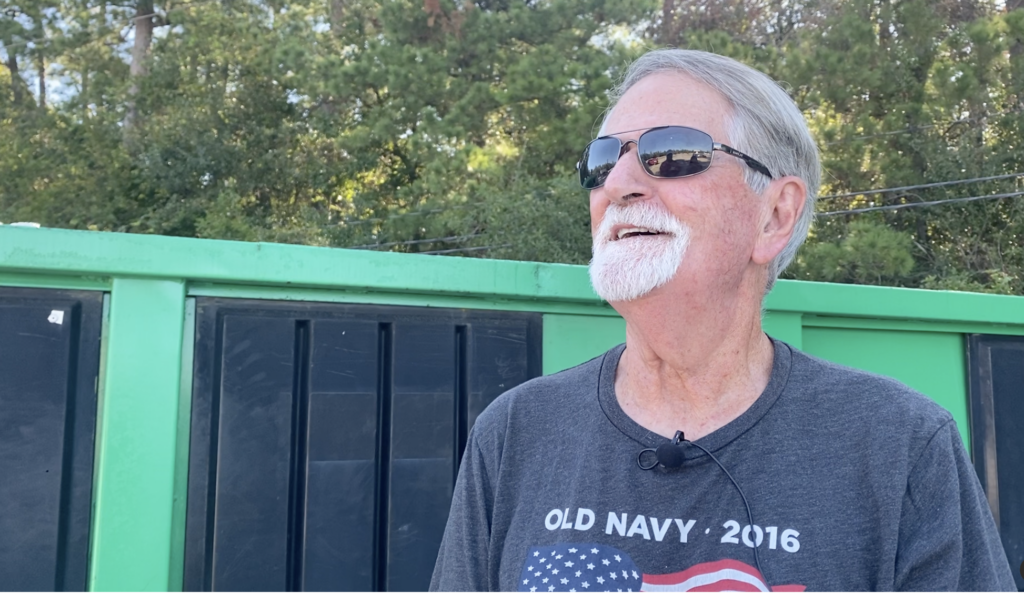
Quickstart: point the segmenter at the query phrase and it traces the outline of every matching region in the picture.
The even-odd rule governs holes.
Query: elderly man
[[[1014,583],[986,501],[951,416],[927,398],[894,381],[815,359],[765,335],[761,329],[762,299],[806,237],[820,178],[817,150],[798,108],[770,78],[730,59],[697,51],[665,50],[648,53],[631,66],[598,138],[585,148],[579,166],[581,184],[590,192],[594,258],[589,269],[593,286],[626,320],[626,343],[578,367],[526,383],[499,397],[479,418],[470,436],[431,586],[433,590],[611,591],[742,590],[1014,590]]]

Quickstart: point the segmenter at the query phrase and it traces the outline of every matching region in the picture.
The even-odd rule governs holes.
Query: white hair
[[[732,146],[764,164],[776,178],[791,175],[801,178],[807,186],[805,205],[788,244],[769,264],[765,293],[770,291],[779,275],[792,261],[805,240],[814,215],[814,207],[820,184],[821,175],[819,153],[802,114],[789,96],[778,84],[765,74],[730,58],[698,50],[662,49],[649,52],[630,65],[622,81],[613,92],[613,105],[641,79],[655,73],[674,72],[685,74],[706,84],[724,97],[733,109],[730,141]],[[768,177],[746,166],[745,181],[755,193],[762,194],[770,183]]]

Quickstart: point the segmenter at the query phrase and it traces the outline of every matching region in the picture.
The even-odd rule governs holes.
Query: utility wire
[[[452,211],[457,211],[475,208],[482,206],[482,204],[474,203],[463,203],[451,205],[445,208],[437,208],[410,212],[380,217],[360,219],[362,218],[350,218],[340,220],[338,224],[356,225],[375,222],[385,222],[401,218]]]
[[[419,252],[421,254],[427,254],[434,255],[447,254],[461,252],[469,252],[493,249],[496,248],[502,248],[512,246],[509,244],[505,244],[501,245],[496,245],[476,247],[464,248]]]
[[[439,243],[458,242],[481,236],[484,233],[475,233],[475,234],[426,239],[399,241],[385,243],[367,244],[348,247],[350,249],[376,249],[395,246],[406,245],[412,245],[428,243]]]
[[[1016,108],[1002,111],[975,117],[965,118],[943,122],[936,120],[929,124],[910,126],[900,129],[884,132],[840,139],[824,143],[824,147],[853,141],[883,137],[910,133],[942,126],[947,127],[957,124],[974,122],[993,117],[999,117],[1020,112]]]
[[[405,213],[381,217],[358,219],[353,218],[340,220],[338,224],[356,225],[377,222],[385,222],[396,219],[414,216],[444,212],[446,210],[438,208],[436,209],[421,210]],[[448,209],[457,209],[457,205]]]
[[[1024,176],[1024,172],[1008,174],[939,182],[916,185],[860,191],[840,194],[835,194],[818,197],[818,200],[836,199],[866,195],[889,193],[912,190],[939,187],[970,183],[989,181]]]
[[[1017,172],[1008,174],[929,183],[923,184],[868,190],[820,196],[816,199],[819,201],[837,199],[868,195],[877,195],[922,189],[934,188],[1015,178],[1024,176],[1024,172]],[[473,204],[458,204],[445,209],[440,208],[417,211],[383,217],[363,219],[346,219],[340,222],[353,226],[373,222],[385,222],[396,219],[407,217],[438,213],[448,210],[455,210],[473,207]],[[835,211],[836,214],[870,211],[863,208],[849,211]],[[946,203],[950,199],[926,203],[931,204]],[[816,213],[817,216],[827,216],[833,213]],[[894,209],[880,206],[870,208]],[[902,209],[910,205],[897,205]],[[351,248],[367,248],[364,245]],[[394,244],[409,244],[404,242],[397,242]]]
[[[1024,191],[1008,193],[957,198],[927,202],[919,202],[868,207],[846,210],[841,210],[815,213],[815,217],[823,217],[853,214],[877,211],[899,210],[910,208],[922,207],[987,200],[1011,198],[1024,195]]]

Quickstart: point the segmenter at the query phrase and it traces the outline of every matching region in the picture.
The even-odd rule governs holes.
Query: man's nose
[[[650,195],[649,186],[651,179],[643,169],[636,154],[637,148],[636,141],[631,140],[623,143],[618,160],[609,173],[601,189],[609,201],[620,203]]]

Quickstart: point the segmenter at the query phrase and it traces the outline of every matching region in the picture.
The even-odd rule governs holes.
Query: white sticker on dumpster
[[[51,323],[62,325],[64,318],[64,312],[59,310],[52,310],[47,320]]]

